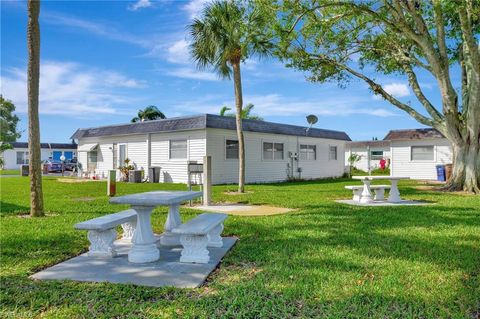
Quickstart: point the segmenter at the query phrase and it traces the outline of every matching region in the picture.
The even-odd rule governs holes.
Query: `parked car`
[[[43,163],[44,167],[48,167],[47,168],[43,170],[45,170],[49,172],[62,172],[62,163],[57,161],[49,160],[45,160]]]
[[[77,165],[77,159],[75,158],[73,159],[67,159],[64,163],[65,167],[65,171],[74,171]]]

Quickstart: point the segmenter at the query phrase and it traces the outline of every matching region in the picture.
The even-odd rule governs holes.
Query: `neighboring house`
[[[217,184],[238,182],[238,145],[235,118],[208,114],[175,118],[77,130],[72,138],[78,140],[78,159],[84,169],[101,177],[106,175],[108,170],[116,169],[123,164],[124,158],[129,158],[137,169],[144,170],[147,175],[149,167],[160,167],[160,182],[187,182],[188,177],[187,168],[189,161],[203,162],[203,157],[207,155],[212,156],[212,183]],[[310,179],[342,176],[344,170],[345,143],[351,139],[343,132],[312,128],[307,132],[306,127],[252,120],[243,120],[243,126],[245,139],[246,183],[258,183],[282,181],[292,178],[303,178]]]
[[[383,150],[383,157],[390,160],[390,174],[393,176],[405,176],[414,179],[418,179],[433,180],[437,178],[436,169],[437,165],[452,163],[452,152],[451,143],[439,132],[432,128],[418,129],[391,130],[382,141],[370,141],[348,142],[345,156],[346,160],[351,153],[356,153],[362,156],[362,160],[358,163],[354,165],[363,170],[368,171],[368,155],[370,149],[370,166],[372,170],[379,165],[372,159]]]
[[[370,171],[380,167],[380,160],[384,159],[386,160],[390,160],[390,141],[378,140],[374,140],[370,141],[360,141],[346,142],[345,166],[349,165],[348,159],[351,154],[357,154],[360,156],[360,160],[353,165],[356,167],[364,171]]]
[[[77,157],[77,144],[61,143],[41,143],[41,160],[44,161],[50,159],[60,161],[60,157],[64,155],[66,159],[72,159]],[[29,163],[28,143],[24,142],[10,142],[13,148],[5,151],[2,155],[4,160],[4,169],[19,169],[21,165]]]
[[[437,178],[436,169],[436,165],[452,163],[452,149],[451,144],[441,133],[436,130],[431,128],[425,129],[392,130],[383,139],[391,141],[391,175],[396,176],[406,176],[415,179],[421,179],[432,180]]]

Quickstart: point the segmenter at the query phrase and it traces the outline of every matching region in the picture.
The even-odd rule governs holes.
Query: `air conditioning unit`
[[[130,170],[129,173],[129,182],[134,183],[141,183],[142,181],[142,170]]]

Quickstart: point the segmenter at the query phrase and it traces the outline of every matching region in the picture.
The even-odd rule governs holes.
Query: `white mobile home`
[[[380,161],[383,159],[389,162],[390,158],[390,141],[380,140],[374,140],[370,141],[358,141],[346,142],[345,166],[351,165],[348,160],[351,154],[356,154],[360,156],[360,160],[353,165],[357,168],[367,172],[376,169],[380,167]]]
[[[356,153],[362,156],[361,161],[354,165],[363,170],[368,171],[368,159],[370,154],[370,166],[372,169],[379,164],[373,161],[375,155],[383,154],[384,159],[390,159],[390,174],[393,176],[405,176],[413,179],[432,180],[437,179],[436,166],[452,163],[452,151],[451,144],[441,133],[436,130],[431,128],[425,129],[391,130],[382,141],[364,141],[348,142],[346,148],[346,160],[351,153]],[[348,165],[347,159],[345,164]]]
[[[452,163],[452,149],[451,144],[441,133],[434,129],[425,129],[391,130],[384,139],[390,140],[391,146],[391,155],[392,159],[390,168],[392,176],[407,176],[413,179],[418,179],[433,180],[437,178],[436,165],[448,164]]]
[[[134,166],[148,174],[148,167],[160,167],[160,182],[175,182],[186,183],[188,178],[187,166],[190,161],[202,163],[204,155],[212,156],[213,184],[234,183],[238,182],[238,144],[234,118],[208,114],[201,115],[85,129],[80,129],[71,137],[79,141],[78,158],[84,169],[100,177],[106,176],[108,170],[117,169],[126,158],[130,159]],[[292,178],[301,178],[310,179],[342,176],[344,170],[345,143],[350,140],[347,134],[343,132],[312,128],[308,130],[304,127],[284,124],[253,120],[243,120],[243,126],[245,139],[246,183],[258,183],[282,181]]]
[[[24,142],[11,142],[12,149],[6,150],[2,155],[4,162],[3,169],[19,169],[23,165],[29,163],[29,158],[28,143]],[[44,161],[49,159],[59,161],[62,154],[67,159],[72,159],[77,157],[77,144],[61,143],[41,143],[41,160]]]

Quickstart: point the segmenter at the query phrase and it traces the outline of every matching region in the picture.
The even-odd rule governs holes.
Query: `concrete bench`
[[[120,212],[103,216],[75,224],[74,228],[81,230],[88,230],[87,236],[90,242],[90,245],[88,255],[93,256],[114,257],[116,252],[113,246],[113,242],[117,237],[117,233],[115,229],[116,226],[121,225],[123,230],[123,234],[122,239],[128,240],[132,239],[135,231],[137,218],[136,210],[129,209]]]
[[[390,189],[390,185],[371,185],[369,188],[375,192],[374,200],[384,200],[384,197],[385,189]],[[362,185],[352,185],[348,186],[345,186],[346,189],[352,190],[353,194],[353,200],[359,202],[361,197],[361,194],[363,190],[364,186]]]
[[[220,236],[223,230],[223,221],[227,218],[227,214],[217,213],[204,213],[191,220],[173,229],[172,233],[180,235],[180,242],[183,247],[180,258],[180,262],[187,263],[208,263],[210,258],[207,247],[223,247],[223,241],[221,236]]]

